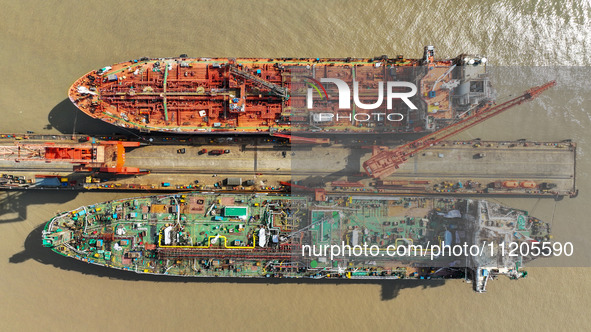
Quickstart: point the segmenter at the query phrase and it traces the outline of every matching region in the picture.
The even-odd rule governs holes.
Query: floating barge
[[[193,277],[242,277],[261,278],[398,279],[474,278],[476,291],[483,291],[488,279],[502,273],[516,279],[526,275],[518,266],[534,257],[524,256],[515,257],[501,256],[497,249],[490,249],[475,257],[456,257],[432,253],[437,245],[464,243],[488,248],[489,243],[514,242],[523,246],[550,239],[549,225],[521,211],[483,200],[409,197],[328,196],[326,201],[318,202],[306,196],[284,196],[260,194],[243,194],[223,195],[191,193],[132,198],[99,203],[60,214],[50,220],[43,231],[43,244],[59,254],[89,263],[138,273]],[[371,247],[373,252],[360,255],[319,253],[318,248],[342,245]],[[421,247],[413,255],[392,257],[391,253],[399,248],[412,245]]]
[[[431,132],[493,101],[494,97],[486,71],[486,58],[479,56],[461,55],[453,59],[435,60],[433,46],[426,46],[422,59],[407,59],[403,57],[347,58],[191,58],[185,55],[175,58],[144,58],[123,62],[92,71],[77,80],[69,90],[70,100],[85,114],[115,125],[144,132],[164,132],[188,134],[266,134],[278,132],[367,133],[397,133],[401,134]],[[335,84],[321,82],[325,78],[338,79],[346,83],[352,90],[355,103],[343,109],[336,101],[340,93]],[[391,87],[385,82],[406,82],[414,84],[414,95],[411,99],[414,109],[401,99],[388,99],[391,93],[409,92],[407,88]]]

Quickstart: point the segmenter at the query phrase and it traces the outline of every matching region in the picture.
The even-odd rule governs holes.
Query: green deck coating
[[[430,244],[438,244],[448,235],[454,242],[471,241],[483,226],[515,232],[515,239],[542,239],[548,235],[545,224],[522,211],[508,209],[490,202],[456,199],[412,198],[369,199],[349,197],[332,197],[325,202],[315,202],[309,197],[276,196],[261,194],[219,194],[190,193],[116,200],[83,207],[54,217],[44,228],[43,245],[60,254],[95,264],[142,273],[188,276],[275,277],[299,277],[322,278],[366,276],[398,278],[414,277],[432,270],[419,267],[430,263],[427,257],[394,258],[383,255],[388,247],[413,244],[429,249]],[[339,256],[331,260],[324,255],[302,255],[304,246],[343,245],[377,246],[379,255],[371,258]],[[460,211],[462,218],[444,216],[452,210]],[[479,225],[477,215],[480,208],[483,225]]]

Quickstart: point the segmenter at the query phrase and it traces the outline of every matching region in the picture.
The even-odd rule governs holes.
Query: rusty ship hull
[[[494,96],[486,72],[486,57],[462,55],[452,59],[435,60],[433,47],[426,47],[422,59],[407,59],[402,56],[366,58],[191,58],[184,55],[177,58],[143,58],[119,63],[89,72],[74,83],[69,90],[69,98],[81,111],[90,116],[118,126],[143,132],[162,132],[188,134],[270,134],[279,132],[322,133],[385,133],[408,134],[434,131],[492,101]],[[393,88],[388,84],[393,81],[412,83],[415,87],[414,94],[409,100],[416,109],[401,99],[388,98],[395,92],[410,92],[403,87]],[[320,82],[326,79],[339,79],[351,87],[348,107],[341,107],[341,90],[336,84]]]

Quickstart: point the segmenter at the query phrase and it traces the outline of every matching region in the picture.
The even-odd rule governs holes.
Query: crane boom
[[[434,145],[443,140],[505,111],[512,107],[519,105],[535,98],[543,92],[557,84],[554,80],[540,86],[534,87],[528,90],[522,95],[498,105],[486,107],[463,120],[446,127],[392,150],[385,150],[380,152],[376,152],[372,157],[362,164],[367,174],[375,178],[383,178],[391,174],[413,154]]]

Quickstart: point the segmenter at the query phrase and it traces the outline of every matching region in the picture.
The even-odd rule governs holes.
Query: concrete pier
[[[285,191],[280,182],[294,182],[310,188],[321,188],[331,192],[410,194],[568,196],[576,195],[575,171],[576,165],[576,145],[568,141],[556,142],[496,142],[482,141],[442,142],[412,157],[393,174],[383,179],[373,179],[366,176],[360,164],[371,157],[371,145],[335,143],[329,146],[307,145],[290,145],[282,140],[259,137],[211,139],[200,138],[184,142],[163,140],[127,151],[124,165],[150,170],[150,174],[137,176],[122,176],[72,173],[72,163],[19,162],[0,160],[0,173],[24,177],[26,181],[0,180],[0,186],[19,188],[34,188],[34,175],[57,176],[66,179],[61,189],[106,190],[151,190],[174,191],[199,190],[242,191]],[[241,178],[242,185],[227,186],[226,178]],[[0,140],[0,144],[14,144],[17,140],[6,138]],[[230,151],[220,155],[210,155],[211,150]],[[60,143],[78,141],[59,136]],[[41,140],[29,139],[33,143]]]

